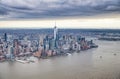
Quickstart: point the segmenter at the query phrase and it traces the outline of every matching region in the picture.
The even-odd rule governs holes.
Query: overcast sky
[[[0,27],[3,28],[25,28],[50,28],[54,26],[54,22],[56,21],[57,22],[57,26],[63,28],[120,28],[120,0],[0,0]]]

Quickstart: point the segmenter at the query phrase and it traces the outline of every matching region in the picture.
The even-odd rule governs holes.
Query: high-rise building
[[[55,46],[54,44],[55,47],[53,48],[57,48],[58,38],[59,40],[58,30],[56,26],[56,22],[55,24],[54,31],[54,40]]]
[[[58,39],[57,38],[58,32],[57,26],[56,28],[56,24],[55,22],[54,33],[54,40]]]
[[[54,50],[55,48],[55,40],[53,39],[52,38],[49,42],[49,49]]]
[[[14,39],[13,42],[13,46],[16,47],[17,47],[19,43],[18,40],[19,39]]]
[[[14,57],[14,50],[12,46],[10,48],[10,59],[13,59]]]
[[[8,45],[7,49],[6,58],[10,59],[11,61],[14,57],[14,50],[12,45]]]
[[[7,42],[7,33],[5,33],[4,36],[5,42]]]
[[[46,43],[46,49],[44,50],[49,50],[49,43]]]
[[[19,52],[19,44],[18,39],[14,39],[13,41],[14,51],[14,55],[17,55]]]
[[[45,36],[41,35],[39,37],[39,46],[43,46],[44,37]]]

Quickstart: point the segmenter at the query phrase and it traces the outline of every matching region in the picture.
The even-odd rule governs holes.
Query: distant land
[[[0,33],[6,33],[4,32],[11,33],[21,33],[25,32],[32,33],[53,33],[53,29],[51,28],[43,28],[39,29],[41,28],[37,29],[32,28],[34,29],[26,29],[28,28],[22,29],[15,29],[11,28],[5,29],[7,28],[4,29],[3,27],[1,30],[0,28]],[[59,32],[74,33],[85,32],[93,32],[100,33],[98,32],[107,33],[120,33],[120,29],[59,29]]]

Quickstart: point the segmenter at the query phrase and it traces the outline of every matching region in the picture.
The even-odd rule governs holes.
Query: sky
[[[57,27],[60,28],[101,28],[120,29],[120,0],[0,0],[0,28],[53,28],[56,22]]]

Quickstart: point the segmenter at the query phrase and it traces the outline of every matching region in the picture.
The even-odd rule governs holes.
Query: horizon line
[[[56,27],[59,29],[99,29],[97,30],[101,29],[105,30],[103,29],[114,30],[120,30],[120,28],[60,28]],[[35,29],[33,30],[42,29],[54,29],[54,27],[52,28],[46,27],[48,28],[17,28],[12,27],[8,28],[0,28],[0,30],[3,29],[8,29],[13,30],[11,29],[15,30],[19,29],[17,30],[22,29],[27,29],[25,30],[30,29]]]

